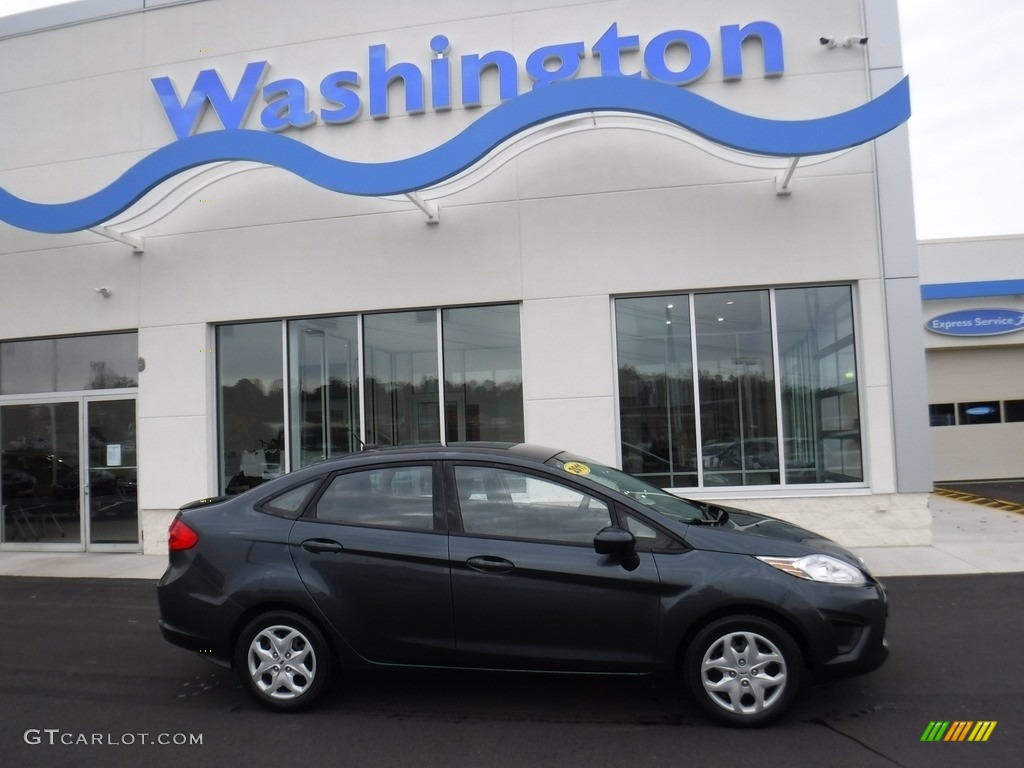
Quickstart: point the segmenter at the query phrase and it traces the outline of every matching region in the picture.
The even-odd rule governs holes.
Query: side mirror
[[[632,571],[639,567],[640,560],[635,547],[636,542],[635,537],[630,531],[614,526],[609,526],[600,530],[594,537],[594,548],[597,554],[619,556],[622,566],[628,571]]]

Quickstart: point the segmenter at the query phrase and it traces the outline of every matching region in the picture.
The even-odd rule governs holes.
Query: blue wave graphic
[[[444,181],[480,161],[498,145],[533,126],[573,114],[614,111],[646,115],[680,126],[723,146],[754,154],[785,157],[801,157],[841,151],[874,139],[904,123],[910,116],[909,83],[907,78],[874,100],[845,113],[809,120],[787,121],[758,118],[732,111],[690,91],[653,81],[622,77],[598,77],[573,80],[537,89],[504,103],[486,113],[449,141],[420,155],[389,162],[363,164],[326,155],[282,134],[246,129],[221,130],[194,135],[161,148],[146,156],[104,189],[76,201],[54,204],[33,203],[0,189],[0,219],[16,227],[43,233],[72,232],[96,226],[123,212],[160,183],[190,168],[219,161],[254,161],[283,168],[320,187],[340,193],[364,196],[385,196],[425,189]]]

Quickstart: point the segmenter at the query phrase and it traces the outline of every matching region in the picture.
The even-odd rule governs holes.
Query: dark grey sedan
[[[543,447],[478,445],[368,451],[294,472],[234,497],[196,502],[181,508],[170,529],[169,566],[158,585],[162,633],[171,642],[235,669],[256,699],[274,709],[300,710],[323,695],[337,669],[401,665],[541,672],[659,674],[677,678],[707,713],[733,725],[764,725],[783,715],[797,696],[807,671],[816,679],[869,672],[885,661],[886,596],[882,587],[850,552],[808,531],[768,517],[682,499],[613,468]]]

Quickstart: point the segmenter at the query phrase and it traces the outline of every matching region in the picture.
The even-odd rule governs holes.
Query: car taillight
[[[199,538],[198,534],[189,527],[180,519],[175,519],[172,523],[169,529],[168,547],[170,551],[178,551],[187,550],[193,547],[198,542]]]

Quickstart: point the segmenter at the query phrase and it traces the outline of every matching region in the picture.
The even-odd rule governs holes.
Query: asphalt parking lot
[[[891,598],[890,659],[875,673],[806,691],[791,716],[769,729],[739,731],[711,724],[673,685],[644,679],[415,672],[343,675],[321,707],[299,716],[267,712],[250,699],[232,673],[163,641],[157,629],[154,583],[139,579],[0,577],[0,597],[7,648],[5,671],[0,680],[0,753],[10,766],[273,766],[292,764],[425,768],[486,765],[490,768],[697,765],[761,768],[787,764],[827,765],[831,768],[957,768],[975,763],[990,768],[1018,767],[1024,747],[1024,709],[1015,662],[1018,640],[1024,633],[1024,613],[1014,608],[1024,587],[1024,573],[892,578],[886,581]],[[995,722],[987,742],[922,742],[931,722]]]

